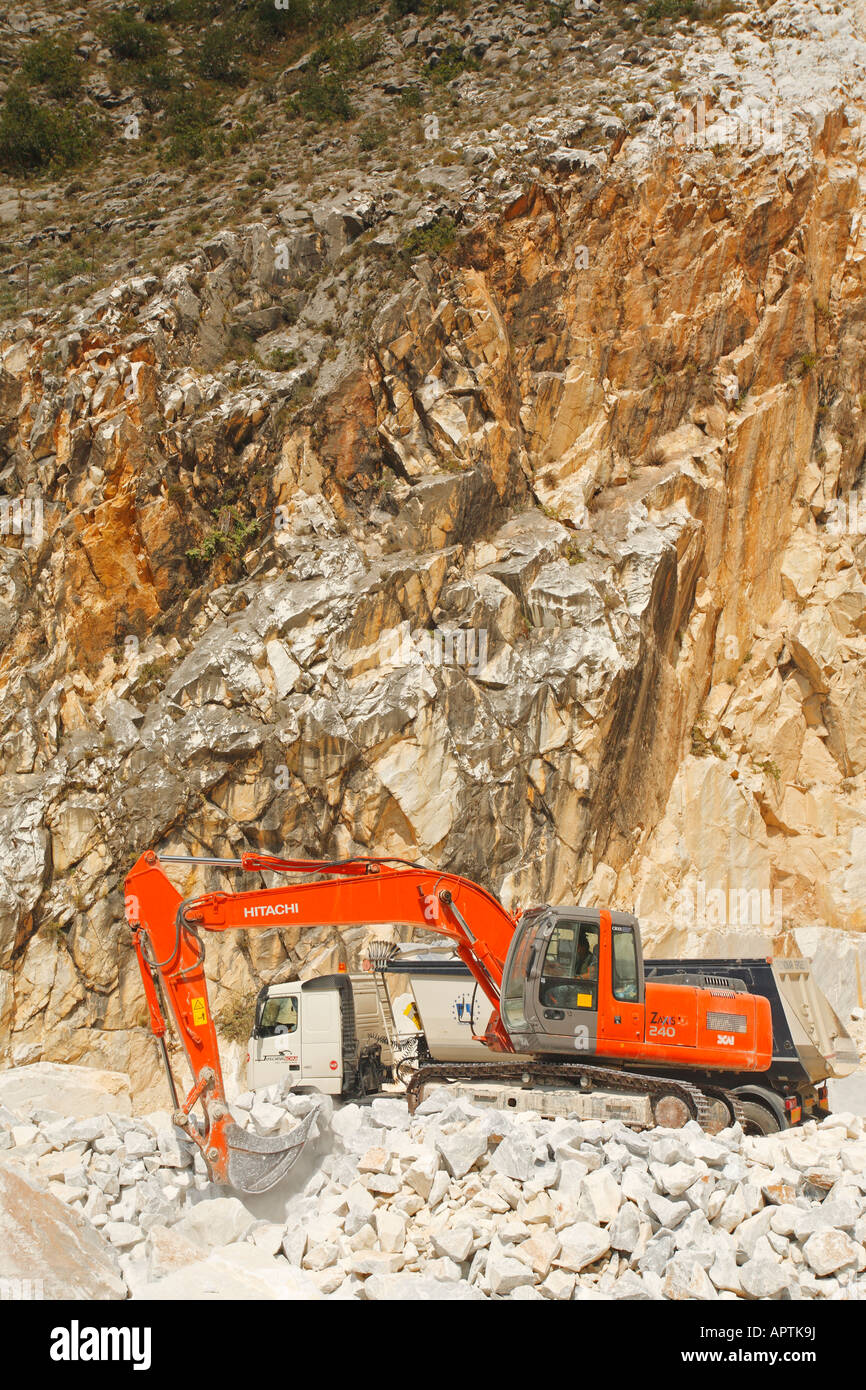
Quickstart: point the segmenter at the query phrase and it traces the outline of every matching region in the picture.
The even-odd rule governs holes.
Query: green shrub
[[[779,783],[781,778],[781,771],[778,765],[772,760],[759,761],[753,761],[753,766],[759,771]]]
[[[671,19],[692,18],[699,16],[703,7],[695,0],[650,0],[646,10],[646,17],[652,19],[667,18]]]
[[[320,34],[325,35],[340,31],[350,22],[375,8],[371,0],[322,0],[315,8],[314,18],[317,22],[316,28]]]
[[[61,99],[77,95],[82,85],[82,63],[75,55],[72,41],[64,35],[56,39],[50,36],[45,36],[29,46],[23,61],[22,70],[27,78],[46,87],[52,96]]]
[[[232,154],[254,139],[255,132],[252,126],[244,121],[242,121],[228,134],[227,141],[228,149]]]
[[[46,275],[47,282],[52,285],[62,284],[72,278],[83,274],[87,271],[88,263],[86,257],[75,251],[67,251],[60,254],[48,269]]]
[[[225,529],[216,529],[207,533],[198,546],[186,551],[187,558],[197,566],[207,566],[218,554],[226,553],[235,559],[243,554],[252,538],[259,530],[259,523],[256,518],[246,522],[240,517],[234,507],[225,508]]]
[[[350,38],[338,39],[329,39],[314,52],[311,59],[312,66],[318,68],[327,64],[332,72],[345,76],[350,76],[365,69],[374,63],[380,55],[380,45],[378,39],[373,36],[359,40]]]
[[[347,121],[353,119],[356,113],[350,101],[344,80],[337,73],[323,74],[314,71],[305,73],[297,90],[291,99],[289,107],[290,112],[299,112],[318,121]]]
[[[364,123],[359,132],[359,145],[361,150],[370,151],[381,147],[387,141],[387,132],[382,122],[376,119]]]
[[[212,21],[215,13],[236,7],[236,0],[145,0],[144,4],[137,6],[142,18],[150,23],[176,25]]]
[[[146,702],[156,697],[162,689],[167,679],[170,669],[170,660],[166,657],[147,662],[138,671],[129,692],[133,699],[140,699]]]
[[[57,920],[52,918],[41,923],[37,929],[40,936],[56,945],[65,940],[67,924],[62,923]]]
[[[427,66],[428,74],[433,81],[440,84],[446,84],[465,71],[478,70],[481,64],[474,55],[457,45],[449,44],[445,48],[436,62],[431,61]]]
[[[439,219],[426,228],[416,228],[411,231],[404,244],[404,253],[409,259],[424,254],[436,257],[453,245],[456,238],[456,226],[452,218],[446,216]]]
[[[650,0],[645,13],[649,20],[663,19],[677,20],[690,19],[717,20],[741,8],[734,0]]]
[[[293,349],[276,348],[269,353],[267,359],[267,364],[273,371],[288,371],[294,368],[298,364],[297,352]]]
[[[251,0],[237,20],[242,23],[251,43],[308,33],[323,37],[340,32],[353,20],[379,7],[371,0],[282,0],[279,9],[274,0]],[[240,8],[235,1],[227,0],[228,8],[234,10]],[[176,5],[193,3],[193,0],[175,0]]]
[[[203,78],[234,85],[242,85],[247,79],[246,67],[238,61],[239,40],[237,30],[231,25],[214,26],[206,33],[201,46],[198,65],[199,72]]]
[[[247,999],[241,998],[233,1001],[222,1008],[215,1018],[215,1022],[220,1035],[228,1041],[245,1045],[249,1042],[255,1017],[256,999],[252,997]]]
[[[23,88],[14,84],[7,92],[0,110],[0,169],[19,174],[49,168],[68,168],[85,161],[93,151],[97,133],[95,122],[87,115],[67,108],[51,109],[34,102]]]
[[[410,109],[419,109],[422,105],[422,94],[420,88],[414,86],[410,86],[403,89],[400,93],[398,101],[401,106]]]
[[[100,27],[100,32],[113,57],[121,61],[143,62],[163,55],[168,47],[165,35],[155,25],[137,19],[130,9],[126,8],[117,13],[106,16]]]
[[[691,730],[690,749],[693,756],[699,758],[714,756],[726,761],[728,756],[724,749],[715,737],[708,735],[701,722],[703,715]]]
[[[189,161],[205,156],[218,156],[224,151],[221,133],[214,129],[213,108],[209,102],[194,93],[184,91],[171,98],[167,107],[166,128],[170,138],[168,157],[173,162]]]
[[[141,66],[136,72],[135,77],[141,85],[152,91],[159,92],[169,91],[177,87],[179,79],[178,73],[169,60],[162,58],[157,58]]]
[[[253,10],[253,18],[259,29],[266,35],[277,36],[300,32],[308,28],[312,20],[312,6],[309,0],[288,0],[283,8],[277,9],[273,0],[260,0]]]
[[[410,15],[428,15],[435,18],[447,11],[453,11],[464,15],[467,10],[465,0],[390,0],[389,10],[392,17],[398,19]]]

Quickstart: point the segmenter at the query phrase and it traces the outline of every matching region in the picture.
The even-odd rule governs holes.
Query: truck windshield
[[[271,1037],[296,1031],[298,1024],[298,1002],[295,996],[270,997],[264,1001],[256,1032],[259,1037]]]

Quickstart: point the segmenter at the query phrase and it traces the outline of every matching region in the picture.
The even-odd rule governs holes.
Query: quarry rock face
[[[681,99],[646,69],[647,93],[617,117],[587,77],[585,118],[552,112],[475,137],[463,163],[431,164],[424,178],[458,228],[451,246],[413,256],[371,305],[367,340],[287,371],[225,363],[233,323],[267,344],[299,295],[299,336],[327,288],[346,298],[345,257],[409,225],[403,200],[380,187],[306,204],[291,227],[279,215],[206,234],[167,268],[96,290],[65,324],[42,308],[2,328],[0,355],[4,495],[20,499],[22,525],[0,537],[0,1050],[3,1063],[72,1062],[128,1073],[136,1095],[156,1105],[158,1073],[124,915],[122,877],[144,848],[235,857],[247,849],[328,857],[387,852],[476,877],[511,906],[539,901],[611,904],[639,915],[651,953],[701,953],[721,932],[752,931],[772,950],[796,954],[800,928],[857,933],[864,927],[866,594],[860,466],[866,444],[863,235],[858,210],[866,49],[860,8],[822,3],[747,8],[680,46]],[[208,977],[220,1030],[263,982],[359,962],[366,932],[285,928],[208,942]],[[184,896],[238,879],[171,870]],[[584,52],[568,28],[559,46],[568,70]],[[459,88],[491,80],[488,58]],[[696,127],[690,102],[713,90]],[[478,51],[498,50],[481,25]]]

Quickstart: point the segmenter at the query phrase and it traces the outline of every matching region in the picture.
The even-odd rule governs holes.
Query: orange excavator
[[[313,1122],[312,1112],[290,1135],[259,1136],[237,1126],[227,1105],[215,1029],[208,998],[201,933],[286,926],[392,924],[420,928],[448,937],[493,1008],[483,1040],[493,1055],[490,1063],[422,1068],[408,1087],[411,1106],[427,1081],[470,1078],[590,1091],[606,1090],[648,1099],[654,1123],[677,1126],[695,1118],[709,1131],[744,1117],[738,1099],[720,1083],[770,1068],[773,1033],[769,999],[730,989],[723,977],[705,987],[645,980],[638,922],[632,915],[609,910],[545,905],[512,916],[492,894],[466,878],[397,859],[299,860],[246,852],[240,859],[158,855],[148,850],[125,879],[126,908],[154,1034],[160,1046],[174,1106],[174,1120],[200,1149],[212,1180],[249,1192],[263,1192],[281,1180],[300,1154]],[[288,886],[208,893],[184,901],[163,870],[165,864],[198,864],[253,873],[285,873],[307,877]],[[180,1104],[165,1042],[168,1015],[173,1021],[192,1071],[193,1087]],[[204,1114],[203,1126],[191,1113],[198,1103]]]

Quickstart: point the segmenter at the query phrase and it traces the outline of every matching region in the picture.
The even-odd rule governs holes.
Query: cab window
[[[545,1006],[556,1008],[595,1008],[598,973],[598,954],[599,932],[596,926],[565,920],[557,924],[548,942],[541,973],[540,1002]]]
[[[626,1002],[636,1002],[639,998],[637,962],[633,928],[614,926],[612,939],[613,993],[615,999]]]
[[[269,1037],[295,1032],[298,1026],[298,1000],[293,995],[283,997],[272,997],[265,1000],[262,1010],[258,1028],[258,1036]]]

